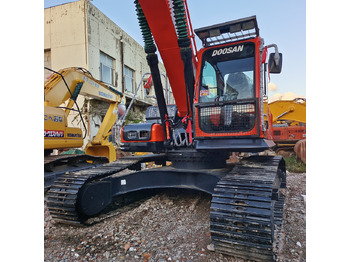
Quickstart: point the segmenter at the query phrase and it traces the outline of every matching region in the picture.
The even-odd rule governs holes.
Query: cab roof
[[[210,26],[204,27],[194,30],[197,35],[201,40],[204,47],[212,46],[214,45],[227,43],[231,42],[245,39],[252,38],[259,36],[259,29],[257,23],[256,16],[252,16],[244,18],[214,25]]]

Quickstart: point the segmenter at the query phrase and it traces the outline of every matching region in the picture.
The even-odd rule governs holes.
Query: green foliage
[[[130,112],[126,117],[125,120],[125,124],[132,124],[141,123],[142,121],[143,120],[137,119],[135,119],[135,115],[134,117]]]
[[[286,168],[289,172],[298,173],[305,173],[306,171],[306,164],[304,164],[299,158],[298,160],[295,153],[288,157],[284,157],[284,158],[286,162]]]

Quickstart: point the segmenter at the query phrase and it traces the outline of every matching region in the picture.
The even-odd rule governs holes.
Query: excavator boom
[[[306,101],[305,99],[297,98],[298,99],[290,100],[279,100],[269,103],[269,107],[271,111],[273,114],[273,124],[277,124],[278,121],[282,121],[297,122],[306,124]]]
[[[186,116],[192,110],[188,108],[188,103],[186,89],[186,85],[184,73],[185,71],[184,64],[181,55],[181,47],[179,46],[178,39],[177,30],[175,22],[176,18],[173,9],[174,4],[170,1],[162,0],[154,0],[150,1],[146,0],[138,0],[141,7],[159,52],[167,72],[170,84],[172,88],[178,111],[178,115],[182,117]],[[187,24],[188,24],[186,13],[182,13],[182,26],[188,28]],[[193,68],[197,66],[197,62],[194,55],[192,61]],[[178,1],[174,1],[181,5],[184,4],[182,0]],[[194,49],[192,50],[193,46],[191,46],[191,53],[194,54]],[[183,7],[185,12],[186,5],[184,5]]]
[[[121,102],[122,93],[121,93],[105,83],[96,79],[85,69],[77,67],[68,68],[62,69],[57,72],[53,73],[45,83],[44,85],[45,89],[45,103],[46,105],[55,107],[59,106],[65,102],[69,99],[75,98],[79,95],[87,96],[88,97],[97,99],[108,102]],[[78,83],[84,83],[77,91]],[[66,88],[68,84],[69,88]]]

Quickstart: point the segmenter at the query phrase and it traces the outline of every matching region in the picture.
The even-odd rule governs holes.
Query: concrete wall
[[[67,67],[77,66],[80,67],[88,68],[87,53],[85,20],[84,1],[79,1],[48,8],[44,10],[44,50],[50,50],[51,54],[51,66],[53,70],[58,70]]]

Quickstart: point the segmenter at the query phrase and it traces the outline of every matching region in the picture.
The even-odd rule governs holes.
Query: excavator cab
[[[259,35],[259,30],[255,16],[250,17],[198,29],[194,31],[202,41],[204,48],[198,52],[199,69],[196,76],[195,100],[194,104],[195,134],[194,138],[198,141],[196,145],[197,149],[206,151],[225,150],[239,152],[258,152],[270,148],[273,144],[272,139],[265,134],[267,127],[262,117],[263,113],[263,97],[266,83],[261,80],[266,78],[265,62],[263,58],[267,52],[263,42]],[[275,60],[275,54],[271,54],[269,64],[275,73],[281,72],[282,56],[278,53],[280,57],[278,61]]]

